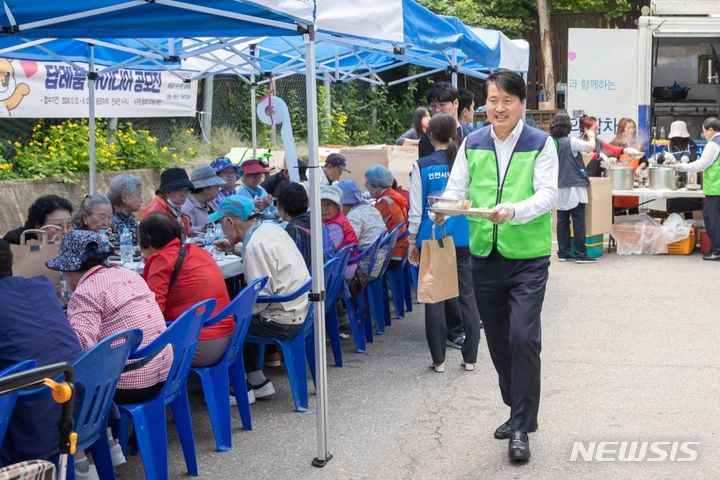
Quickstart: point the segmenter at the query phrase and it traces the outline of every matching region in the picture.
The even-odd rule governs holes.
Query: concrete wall
[[[82,200],[88,193],[88,176],[65,178],[56,177],[37,180],[16,180],[0,181],[0,237],[10,230],[24,224],[28,209],[35,199],[46,194],[55,194],[68,199],[76,209]],[[114,176],[123,173],[137,176],[143,180],[143,203],[146,204],[150,202],[159,183],[159,171],[148,169],[122,171],[120,172],[106,172],[97,174],[97,193],[106,194],[110,183]]]

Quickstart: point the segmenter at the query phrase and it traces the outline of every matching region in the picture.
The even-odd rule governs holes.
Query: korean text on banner
[[[638,31],[619,29],[579,29],[571,28],[568,32],[568,78],[566,98],[566,108],[572,119],[572,129],[575,134],[579,133],[578,124],[579,118],[583,113],[597,117],[599,136],[606,141],[611,141],[614,137],[618,121],[625,116],[638,121],[637,67],[638,61]]]
[[[0,59],[0,73],[4,73],[7,86],[0,94],[0,117],[35,118],[87,118],[89,100],[87,75],[81,69],[59,62],[43,62]],[[95,82],[96,112],[97,117],[163,117],[194,116],[196,112],[197,82],[184,83],[181,72],[149,71],[141,70],[121,69],[99,75]]]

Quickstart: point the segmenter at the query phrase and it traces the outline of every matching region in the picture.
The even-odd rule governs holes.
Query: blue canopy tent
[[[312,220],[313,281],[311,299],[314,305],[317,384],[317,456],[313,463],[322,467],[331,457],[327,443],[327,382],[323,298],[322,241],[316,233],[321,231],[319,188],[317,95],[316,90],[317,54],[324,55],[323,46],[316,51],[317,37],[336,43],[349,42],[352,53],[347,59],[362,59],[359,63],[368,70],[366,78],[377,80],[377,70],[371,73],[372,68],[389,68],[392,62],[406,60],[407,45],[433,52],[443,51],[440,56],[459,68],[466,68],[461,63],[466,57],[480,65],[494,65],[502,56],[461,23],[435,15],[412,0],[259,0],[76,0],[72,2],[53,2],[46,0],[4,0],[4,12],[0,13],[0,42],[20,40],[31,43],[37,40],[74,39],[88,43],[87,39],[135,39],[147,49],[123,52],[128,55],[114,66],[126,61],[145,68],[164,68],[165,54],[174,62],[175,38],[211,38],[286,37],[295,42],[294,49],[304,60],[304,71],[306,75],[310,201]],[[88,54],[89,73],[93,73],[97,62],[106,57],[97,53],[100,45],[96,43]],[[131,56],[143,51],[161,55],[144,61]],[[205,46],[204,55],[222,47],[223,40]],[[343,59],[329,60],[339,75]],[[159,39],[159,45],[148,46],[138,39]],[[49,42],[32,45],[36,49],[49,48]],[[22,59],[21,49],[6,53]],[[59,43],[56,55],[64,55]],[[353,79],[344,71],[345,80]],[[66,51],[69,60],[73,55]]]

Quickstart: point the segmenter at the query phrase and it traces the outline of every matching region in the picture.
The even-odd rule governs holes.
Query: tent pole
[[[96,192],[96,143],[95,132],[96,128],[95,121],[95,82],[97,75],[95,71],[94,50],[94,45],[89,44],[89,69],[87,77],[88,79],[89,105],[89,114],[88,118],[89,134],[89,193],[93,196]]]
[[[254,73],[250,78],[251,82],[250,90],[251,94],[251,127],[252,149],[252,158],[257,158],[257,114],[256,110],[257,106],[257,86],[256,81]]]
[[[328,125],[327,124],[328,129],[331,123],[332,110],[331,87],[332,89],[331,76],[326,71],[323,75],[323,84],[325,88],[325,103],[324,107],[325,111],[325,121]]]
[[[201,118],[202,142],[208,144],[211,142],[212,114],[214,90],[214,76],[210,75],[204,79],[203,90],[203,104],[202,108],[203,112]]]
[[[273,147],[276,145],[277,139],[277,130],[275,122],[272,123],[270,135],[271,144]],[[276,95],[276,87],[275,78],[271,76],[270,83],[270,92],[273,92],[274,95]]]
[[[320,179],[318,145],[317,91],[316,87],[314,26],[309,26],[303,37],[305,45],[306,67],[306,89],[308,136],[308,164],[311,223],[312,279],[312,287],[310,298],[314,312],[314,332],[316,379],[317,444],[317,457],[312,460],[312,466],[323,467],[332,457],[327,446],[327,374],[325,329],[324,282],[321,215],[320,208]]]
[[[454,88],[457,88],[458,84],[458,80],[457,67],[458,69],[457,60],[457,50],[453,48],[452,51],[451,83]]]

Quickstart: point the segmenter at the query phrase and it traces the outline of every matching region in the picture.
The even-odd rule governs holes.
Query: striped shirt
[[[138,328],[142,330],[143,336],[140,347],[146,347],[166,329],[163,315],[155,301],[155,297],[141,276],[130,270],[114,267],[96,266],[85,273],[81,278],[69,302],[67,313],[69,321],[75,332],[83,349],[88,350],[104,338],[124,330]],[[137,389],[149,387],[166,380],[172,360],[172,348],[168,346],[144,367],[121,374],[118,389]]]

